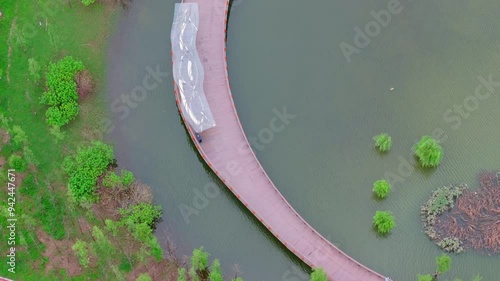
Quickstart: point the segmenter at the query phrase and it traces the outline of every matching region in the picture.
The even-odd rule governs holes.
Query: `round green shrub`
[[[25,171],[28,165],[26,161],[21,157],[17,155],[14,154],[9,157],[9,161],[8,162],[10,167],[14,169],[18,172],[22,172]]]
[[[423,167],[434,167],[438,166],[443,156],[443,152],[442,148],[437,141],[433,139],[429,136],[423,136],[418,143],[414,145],[413,149],[415,154],[418,158],[420,162]]]
[[[381,152],[386,152],[390,150],[392,146],[392,140],[391,136],[385,133],[383,133],[373,137],[374,142],[375,140],[375,145],[379,150]]]
[[[127,187],[132,184],[135,180],[135,178],[132,172],[127,170],[122,170],[121,175],[121,182],[123,186]]]
[[[381,199],[382,199],[386,198],[391,189],[391,185],[385,180],[378,180],[374,182],[373,187],[373,192]]]
[[[373,223],[378,233],[382,234],[386,234],[390,232],[395,226],[395,219],[393,215],[390,211],[376,211],[376,213],[374,217],[373,218]]]

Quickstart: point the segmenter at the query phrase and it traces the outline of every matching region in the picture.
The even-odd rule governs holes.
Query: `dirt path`
[[[9,75],[11,63],[12,46],[11,42],[14,28],[16,28],[17,15],[13,20],[10,29],[9,36],[7,40],[8,48],[7,66],[6,73],[6,78],[9,85],[10,83],[10,73]],[[15,10],[17,11],[17,5]]]

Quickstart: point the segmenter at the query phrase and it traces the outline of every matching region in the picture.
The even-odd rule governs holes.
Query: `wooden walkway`
[[[186,2],[196,2],[199,6],[200,19],[197,40],[197,49],[205,71],[204,90],[217,126],[202,133],[203,141],[200,145],[194,137],[194,133],[185,121],[186,126],[199,152],[205,161],[241,202],[261,221],[263,225],[293,253],[311,267],[321,267],[326,271],[330,280],[339,281],[385,281],[384,277],[359,263],[333,245],[310,226],[290,205],[277,189],[260,164],[249,144],[240,123],[234,104],[228,81],[225,41],[228,6],[229,2],[225,0],[187,0]],[[179,105],[177,86],[175,90],[177,103]]]

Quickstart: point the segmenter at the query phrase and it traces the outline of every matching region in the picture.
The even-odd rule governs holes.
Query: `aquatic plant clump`
[[[378,180],[374,182],[373,187],[373,191],[377,196],[378,198],[382,199],[387,197],[391,189],[391,185],[385,180]]]
[[[423,167],[435,167],[439,165],[443,155],[443,151],[442,148],[437,141],[433,139],[429,136],[423,136],[418,143],[414,145],[413,149],[415,154]]]
[[[464,190],[468,187],[464,184],[456,187],[451,186],[438,188],[421,208],[421,215],[425,230],[430,239],[437,241],[438,245],[445,250],[458,253],[464,251],[461,246],[462,242],[458,241],[459,246],[449,247],[448,241],[455,241],[456,237],[441,237],[436,231],[435,226],[438,216],[451,209],[454,207],[455,202],[459,196],[461,196]],[[444,238],[448,239],[443,242]],[[457,243],[452,244],[456,245]]]
[[[437,245],[444,250],[448,252],[460,253],[464,251],[463,244],[457,237],[446,237],[437,242]]]
[[[374,217],[373,218],[373,223],[378,233],[383,234],[388,234],[395,226],[395,218],[393,214],[389,211],[376,211],[376,213]]]
[[[373,139],[375,142],[375,147],[377,147],[378,148],[380,152],[386,152],[390,150],[392,146],[392,140],[391,136],[385,133],[383,133],[373,137]]]
[[[440,243],[447,247],[456,247],[458,240],[462,242],[464,247],[469,248],[489,254],[496,254],[500,253],[500,172],[496,173],[482,173],[479,178],[480,186],[477,190],[465,190],[460,198],[456,200],[455,207],[447,213],[436,220],[435,228],[438,233],[451,237],[455,237],[457,239],[443,239]]]

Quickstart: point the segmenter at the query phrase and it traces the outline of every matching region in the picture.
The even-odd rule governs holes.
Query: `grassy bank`
[[[4,117],[2,123],[2,139],[0,155],[2,187],[6,188],[0,193],[2,226],[10,215],[14,215],[17,220],[15,233],[16,261],[14,273],[10,271],[4,255],[0,264],[0,275],[17,280],[133,280],[141,273],[156,267],[168,268],[166,261],[156,261],[145,252],[143,244],[122,228],[112,235],[104,221],[109,217],[118,220],[117,216],[111,217],[116,210],[108,210],[99,204],[85,208],[68,200],[67,191],[68,179],[61,167],[64,157],[75,152],[77,147],[102,138],[98,125],[105,114],[104,105],[105,54],[107,39],[119,9],[116,5],[96,3],[86,7],[78,1],[41,0],[37,1],[0,1],[1,16],[0,21],[0,55],[1,59],[0,74],[0,112]],[[92,94],[84,99],[79,99],[80,112],[76,119],[61,128],[59,136],[51,133],[45,119],[46,105],[40,104],[40,98],[45,90],[45,76],[49,63],[57,61],[68,54],[81,61],[92,77],[95,86]],[[20,168],[15,171],[16,199],[15,205],[8,206],[7,177],[7,168],[12,168],[8,160],[13,154],[18,155],[29,163],[28,167]],[[89,252],[89,266],[84,267],[72,246],[81,240]],[[2,253],[8,252],[8,232],[1,232]]]

